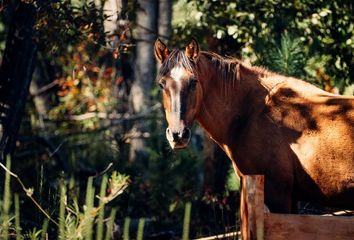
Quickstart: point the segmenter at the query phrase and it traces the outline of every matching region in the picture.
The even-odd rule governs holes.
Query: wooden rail
[[[275,214],[265,211],[264,198],[264,177],[257,175],[249,175],[242,178],[241,204],[240,208],[241,220],[241,236],[243,240],[284,240],[305,240],[309,239],[330,240],[337,239],[350,240],[354,239],[354,217],[323,216],[311,215],[279,214]]]

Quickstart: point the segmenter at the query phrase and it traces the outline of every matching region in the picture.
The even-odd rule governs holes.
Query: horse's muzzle
[[[181,129],[174,129],[172,130],[169,128],[166,129],[166,137],[172,149],[178,149],[185,148],[188,144],[190,140],[191,136],[191,131],[189,127],[185,127]]]

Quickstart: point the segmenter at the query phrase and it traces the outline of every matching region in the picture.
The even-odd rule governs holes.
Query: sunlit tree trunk
[[[118,27],[118,24],[119,16],[121,13],[123,8],[126,4],[126,0],[106,0],[105,2],[104,0],[103,10],[103,14],[107,16],[108,17],[104,19],[104,30],[106,37],[107,42],[109,46],[114,47],[118,41],[118,36],[116,35],[116,31]]]
[[[153,49],[153,45],[156,37],[157,27],[157,1],[153,0],[138,0],[138,7],[136,19],[136,33],[135,37],[136,41],[136,54],[134,72],[135,79],[130,92],[130,98],[131,112],[138,113],[143,111],[150,106],[149,95],[153,81],[155,77],[155,65]],[[132,139],[129,157],[130,161],[139,160],[144,157],[145,140],[140,137],[141,133],[148,132],[148,125],[142,122],[135,125],[132,131],[136,132],[137,137]]]
[[[1,159],[5,154],[13,152],[18,131],[23,113],[28,93],[29,86],[31,81],[36,53],[36,45],[33,40],[34,32],[33,28],[37,13],[35,7],[31,4],[20,2],[14,12],[8,34],[5,51],[0,69],[0,151]]]

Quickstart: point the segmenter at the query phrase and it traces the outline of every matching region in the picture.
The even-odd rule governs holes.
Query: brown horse
[[[354,210],[354,98],[330,94],[312,85],[301,80],[280,75],[258,67],[252,67],[236,59],[226,59],[214,53],[200,51],[197,41],[193,39],[184,49],[169,50],[166,45],[158,39],[155,44],[155,56],[162,64],[157,79],[163,93],[163,102],[168,124],[166,135],[172,149],[184,148],[188,145],[191,134],[190,128],[196,119],[214,141],[224,150],[231,160],[238,175],[255,174],[265,174],[265,201],[271,212],[291,212],[297,200],[316,202]]]

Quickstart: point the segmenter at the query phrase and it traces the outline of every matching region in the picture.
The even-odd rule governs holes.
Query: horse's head
[[[166,130],[166,136],[170,145],[173,149],[185,148],[188,144],[191,136],[191,129],[196,115],[199,110],[202,96],[202,90],[196,71],[197,62],[199,57],[199,46],[196,40],[193,39],[185,48],[176,50],[169,50],[165,44],[158,39],[155,43],[155,55],[158,61],[162,64],[157,79],[157,81],[163,92],[163,103],[168,124],[168,128]]]

